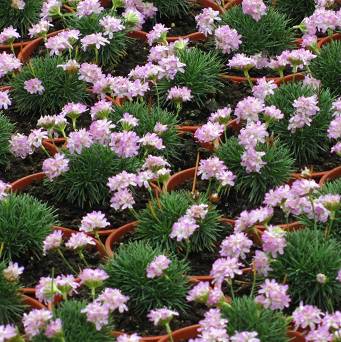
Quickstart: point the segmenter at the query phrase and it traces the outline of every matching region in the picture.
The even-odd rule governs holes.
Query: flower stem
[[[326,227],[325,232],[325,236],[326,240],[328,238],[332,228],[335,218],[335,211],[332,211],[330,215],[330,221],[328,225]]]
[[[61,250],[58,248],[57,250],[59,254],[63,260],[64,262],[67,266],[72,272],[72,273],[77,274],[77,273],[73,267],[71,265],[66,259]]]
[[[249,85],[252,90],[253,87],[253,82],[252,84],[251,78],[247,69],[243,69],[244,76],[246,77]]]
[[[172,334],[172,331],[170,327],[169,323],[165,323],[165,326],[169,339],[170,342],[174,342]]]
[[[78,252],[80,259],[84,262],[85,266],[89,267],[89,264],[88,264],[84,255],[82,251],[83,250],[79,250]]]

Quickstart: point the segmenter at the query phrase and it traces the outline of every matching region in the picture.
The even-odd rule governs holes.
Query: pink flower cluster
[[[54,179],[55,178],[68,171],[69,169],[69,161],[63,154],[59,153],[58,152],[55,156],[44,160],[42,168],[43,171],[49,179],[50,180]]]
[[[205,282],[201,281],[191,289],[188,293],[187,298],[186,296],[187,301],[192,301],[208,305],[209,306],[217,305],[219,302],[225,300],[224,295],[220,288],[216,287],[212,288],[209,282]]]
[[[266,6],[262,0],[243,0],[242,3],[242,7],[244,14],[249,15],[256,21],[259,21],[263,15],[264,16],[266,14],[267,8]]]
[[[150,321],[156,326],[168,324],[175,316],[179,316],[179,313],[173,310],[171,310],[167,308],[161,308],[159,309],[155,309],[150,311],[147,316]]]
[[[89,16],[93,14],[97,14],[101,13],[104,9],[101,5],[99,1],[100,0],[81,0],[77,5],[77,16],[81,17],[80,18],[84,16]]]
[[[217,48],[221,50],[222,50],[223,53],[228,54],[238,49],[243,40],[241,40],[242,36],[234,29],[231,29],[228,25],[223,25],[216,29],[214,33],[215,37],[215,43]]]
[[[333,102],[332,108],[335,112],[333,114],[334,118],[330,123],[328,130],[328,135],[329,139],[339,140],[341,138],[341,98],[338,98],[337,100]],[[332,152],[334,152],[340,155],[341,153],[341,142],[339,141],[332,147],[331,153]]]
[[[0,55],[0,78],[1,78],[10,73],[21,68],[22,64],[18,58],[14,55],[13,54],[9,54],[6,52],[2,52]]]
[[[213,9],[209,7],[210,8],[204,8],[201,13],[196,16],[195,19],[197,23],[197,27],[199,32],[203,33],[205,36],[210,35],[212,34],[215,27],[215,23],[216,21],[220,21],[221,19],[219,16],[219,12],[214,10]]]
[[[171,263],[170,259],[164,255],[160,255],[156,257],[155,257],[153,261],[148,265],[146,270],[147,272],[147,278],[151,278],[152,279],[157,277],[161,277],[168,268]]]
[[[3,29],[3,30],[0,34],[0,44],[2,44],[7,43],[5,44],[11,43],[16,39],[20,38],[20,35],[15,28],[12,27],[14,26],[10,26]]]

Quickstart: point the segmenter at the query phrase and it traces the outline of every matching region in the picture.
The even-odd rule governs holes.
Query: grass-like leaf
[[[9,140],[11,136],[14,131],[14,124],[12,124],[6,116],[1,112],[0,113],[0,165],[2,165],[6,163],[7,158],[9,154]]]
[[[188,0],[171,0],[173,1],[165,0],[151,0],[151,1],[154,5],[154,6],[158,8],[158,14],[162,17],[173,17],[171,18],[182,16],[188,13],[190,6],[190,1]]]

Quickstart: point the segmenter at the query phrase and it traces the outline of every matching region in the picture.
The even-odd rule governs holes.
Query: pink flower
[[[336,278],[340,283],[341,281],[341,268],[338,272],[337,278]]]
[[[160,136],[161,135],[168,130],[168,126],[163,124],[159,122],[157,122],[154,127],[154,133],[155,133]]]
[[[69,135],[66,146],[71,154],[75,154],[75,151],[77,154],[81,154],[84,148],[89,148],[93,143],[90,133],[83,128],[78,131],[71,132]]]
[[[305,329],[309,327],[310,330],[315,330],[319,325],[322,321],[322,318],[323,314],[318,308],[311,305],[305,305],[301,302],[299,307],[294,311],[292,315],[295,325],[296,329],[300,328]]]
[[[85,105],[81,103],[74,103],[73,102],[66,104],[62,109],[61,114],[65,116],[69,116],[70,118],[74,117],[78,117],[82,114],[88,110],[86,105]]]
[[[156,326],[161,325],[165,325],[165,324],[170,322],[174,317],[175,316],[179,316],[178,312],[164,308],[160,308],[162,309],[158,309],[152,310],[150,311],[147,316],[150,321]]]
[[[111,312],[112,312],[118,309],[119,312],[122,313],[129,310],[126,304],[129,299],[129,297],[122,294],[120,290],[119,289],[105,288],[102,293],[98,296],[97,301],[102,302],[102,304],[108,307],[110,311]]]
[[[110,201],[111,205],[111,207],[118,211],[121,211],[127,209],[132,209],[135,202],[132,193],[127,189],[122,189],[118,191],[117,191],[112,197]]]
[[[16,337],[18,334],[18,332],[15,326],[9,324],[7,325],[0,325],[0,341],[3,342],[9,341]]]
[[[309,50],[303,49],[297,49],[290,51],[286,58],[296,71],[297,67],[298,69],[302,69],[309,64],[311,60],[317,57],[316,55],[312,54]]]
[[[264,232],[262,235],[263,249],[263,251],[267,253],[271,253],[272,257],[275,258],[277,257],[277,252],[278,254],[282,254],[284,253],[284,249],[286,245],[285,232],[284,230],[277,226],[269,226]]]
[[[50,27],[54,27],[53,26],[49,21],[41,19],[37,24],[32,25],[32,26],[29,30],[29,36],[32,38],[46,35],[46,34],[49,30]]]
[[[40,128],[39,129],[35,129],[31,130],[31,132],[28,137],[28,141],[32,147],[33,148],[40,148],[42,145],[43,140],[48,138],[48,133]]]
[[[330,123],[330,125],[328,129],[328,138],[333,139],[339,139],[341,136],[341,115],[339,114],[335,116],[335,117]]]
[[[121,123],[124,130],[130,130],[133,128],[138,126],[139,120],[132,115],[126,112],[127,113],[124,113],[122,117],[118,122],[120,122]]]
[[[149,45],[152,46],[154,43],[163,42],[166,40],[167,32],[170,30],[162,24],[155,24],[153,28],[147,35],[147,40]]]
[[[4,199],[4,198],[8,196],[8,191],[11,187],[12,186],[8,183],[6,183],[0,180],[0,201]]]
[[[252,227],[257,224],[265,224],[270,221],[273,215],[273,209],[268,207],[263,207],[249,211],[246,211],[246,210],[242,212],[236,221],[235,226],[235,231],[238,232],[244,231]]]
[[[265,164],[266,166],[266,162],[262,160],[262,158],[266,153],[261,151],[257,151],[253,148],[252,147],[248,147],[242,155],[241,158],[241,165],[246,168],[245,169],[247,173],[251,173],[253,172],[260,173],[260,171]]]
[[[234,113],[237,118],[237,121],[240,122],[241,120],[254,121],[258,121],[258,116],[264,109],[264,102],[254,97],[249,96],[242,100],[238,102]]]
[[[191,217],[196,220],[204,220],[208,212],[208,205],[204,204],[199,204],[197,205],[193,205],[189,208],[187,209],[186,214],[186,215]]]
[[[274,280],[266,279],[264,283],[261,286],[260,290],[258,291],[259,295],[255,299],[256,302],[262,305],[266,308],[273,310],[278,310],[276,309],[282,310],[287,307],[289,307],[290,297],[287,295],[288,285],[283,285],[279,284]]]
[[[0,42],[1,44],[5,43],[9,43],[14,41],[15,39],[20,38],[20,34],[16,31],[18,30],[12,27],[14,26],[11,26],[4,28],[2,32],[0,34]]]
[[[210,114],[209,121],[214,123],[218,123],[222,125],[226,125],[230,120],[231,114],[232,111],[230,107],[225,107],[223,108],[217,110],[217,111]]]
[[[23,10],[25,8],[25,4],[26,5],[24,0],[12,0],[11,3],[11,7],[12,7],[19,10]]]
[[[120,157],[127,158],[132,157],[138,155],[139,147],[139,143],[140,139],[135,132],[129,131],[125,131],[123,132],[116,132],[111,134],[111,139],[110,146],[113,151]]]
[[[218,123],[213,123],[210,121],[198,128],[195,133],[194,136],[199,142],[204,143],[208,143],[212,142],[220,137],[223,133],[225,129],[226,128],[222,125]]]
[[[214,277],[214,283],[218,285],[216,286],[221,286],[224,281],[227,280],[234,279],[235,275],[239,275],[243,273],[242,272],[241,267],[244,266],[240,263],[239,263],[237,258],[236,257],[230,258],[232,257],[228,257],[226,258],[220,258],[218,259],[213,263],[210,275]]]
[[[267,10],[266,6],[262,0],[243,0],[242,3],[242,7],[244,14],[249,15],[256,21],[260,21],[261,17],[265,15]]]
[[[3,91],[0,91],[0,109],[8,109],[8,107],[12,104],[11,100],[9,96],[9,91],[7,90]]]
[[[93,141],[103,145],[107,145],[110,141],[110,139],[111,129],[115,128],[115,126],[110,120],[104,119],[102,120],[97,120],[92,122],[89,128],[89,133]]]
[[[18,133],[16,134],[11,136],[11,138],[9,142],[10,148],[11,153],[17,157],[24,159],[29,155],[33,153],[33,150],[30,141],[29,141],[27,136]]]
[[[52,279],[51,277],[41,277],[38,283],[35,288],[35,294],[38,300],[45,303],[51,303],[54,301],[55,297],[57,294],[61,294],[61,291],[58,289],[56,279]]]
[[[23,272],[24,271],[24,267],[19,267],[18,263],[14,263],[11,261],[10,260],[8,267],[3,270],[3,275],[6,280],[12,282],[17,282],[20,276]]]
[[[81,0],[77,5],[77,14],[80,18],[84,16],[89,16],[92,14],[98,14],[102,12],[104,10],[98,0]]]
[[[154,62],[158,63],[160,61],[164,58],[174,55],[174,52],[168,44],[168,46],[162,45],[157,45],[150,48],[148,59],[149,62]]]
[[[201,160],[199,166],[198,171],[198,175],[201,175],[202,180],[208,180],[212,178],[215,178],[217,174],[218,174],[222,171],[220,170],[225,170],[226,168],[223,161],[219,160],[219,158],[214,156],[211,157],[205,160]]]
[[[253,266],[257,273],[257,274],[265,276],[269,275],[268,274],[272,269],[270,266],[269,258],[267,254],[261,251],[257,250],[256,249],[255,255],[253,259]]]
[[[164,78],[168,79],[173,80],[178,72],[183,73],[185,72],[184,68],[186,65],[180,61],[179,57],[174,56],[170,55],[172,56],[162,58],[159,62],[159,66],[162,68],[160,74],[160,78],[166,77]]]
[[[62,4],[60,0],[48,0],[43,3],[40,15],[40,17],[44,19],[49,18],[49,19],[57,14],[59,14],[60,13]]]
[[[106,325],[109,323],[109,314],[110,314],[108,306],[101,304],[97,302],[93,302],[93,303],[88,304],[85,308],[81,310],[81,313],[85,313],[87,317],[87,321],[92,323],[96,325],[96,330],[100,330]]]
[[[133,79],[148,80],[154,80],[160,77],[159,76],[159,75],[162,70],[162,68],[150,62],[146,64],[141,66],[139,65],[132,69],[128,75],[129,77]]]
[[[303,81],[303,84],[309,86],[310,86],[318,90],[321,86],[321,81],[316,79],[309,75],[306,75]]]
[[[314,180],[304,179],[300,179],[298,180],[297,180],[292,184],[291,189],[292,194],[296,196],[301,197],[312,194],[313,193],[317,191],[320,187]]]
[[[197,25],[198,31],[202,33],[206,36],[209,34],[212,34],[214,29],[214,25],[216,21],[220,21],[221,19],[219,16],[219,12],[214,10],[211,8],[204,8],[200,14],[194,17],[197,23]]]
[[[135,332],[134,334],[130,335],[125,334],[118,336],[116,340],[118,341],[116,342],[139,342],[141,338],[141,337],[136,334]]]
[[[2,52],[0,55],[0,78],[4,76],[9,73],[13,72],[15,70],[20,69],[22,64],[18,58],[12,54],[9,54],[5,52]]]
[[[110,41],[104,37],[102,33],[94,33],[84,36],[81,40],[82,48],[85,52],[87,50],[90,45],[90,47],[94,47],[98,50],[103,46],[104,46],[110,43]]]
[[[223,257],[235,257],[243,259],[245,259],[247,253],[249,253],[251,249],[251,247],[253,243],[250,239],[248,239],[247,235],[241,232],[238,232],[226,237],[221,244],[220,249],[220,255]]]
[[[49,338],[52,338],[57,336],[61,334],[62,332],[62,323],[61,319],[58,318],[58,319],[51,321],[50,322],[47,326],[45,331],[45,335]]]
[[[131,8],[127,8],[122,14],[122,16],[127,27],[128,27],[132,30],[140,30],[145,21],[145,19],[142,13],[141,13],[136,9],[132,7]]]
[[[104,35],[108,36],[109,39],[111,39],[115,36],[113,34],[120,31],[124,30],[124,26],[121,19],[113,17],[114,16],[107,16],[103,17],[99,22],[102,27],[103,27],[104,31]]]
[[[24,82],[24,89],[29,93],[33,95],[36,94],[42,95],[45,89],[43,85],[42,86],[42,81],[36,78],[34,78]]]
[[[333,341],[333,336],[326,327],[322,326],[317,329],[309,332],[305,337],[306,341],[313,342],[329,342]]]
[[[231,336],[230,339],[231,342],[261,342],[261,340],[257,338],[258,334],[257,332],[250,332],[244,331],[242,332],[238,332],[234,334],[236,335]]]
[[[73,275],[60,275],[55,279],[55,283],[58,289],[62,294],[65,298],[72,295],[73,293],[77,293],[76,289],[80,286],[78,282]]]
[[[199,341],[228,341],[229,339],[226,328],[228,323],[228,319],[223,319],[220,309],[215,308],[205,312],[204,319],[199,322],[200,326],[199,330],[200,334],[199,337]]]
[[[249,57],[242,53],[237,53],[239,54],[235,54],[229,61],[227,65],[227,66],[231,68],[245,70],[249,70],[257,65],[257,61],[253,57]]]
[[[69,160],[65,158],[64,154],[58,153],[57,153],[54,157],[44,160],[42,168],[43,171],[49,179],[50,180],[59,176],[63,173],[68,171],[69,169]]]
[[[73,233],[69,239],[65,244],[66,247],[72,249],[76,250],[77,249],[81,249],[87,246],[88,245],[94,245],[96,244],[93,238],[89,236],[82,232],[78,233]]]
[[[206,304],[207,300],[208,300],[209,292],[211,291],[211,287],[209,283],[210,282],[205,282],[201,281],[190,290],[186,298],[187,301],[192,301],[200,303]]]
[[[107,184],[109,188],[112,192],[125,189],[131,186],[135,186],[137,185],[136,180],[136,175],[132,173],[129,173],[125,171],[122,171],[122,172],[116,175],[109,178]]]
[[[231,29],[228,25],[223,25],[225,26],[221,26],[215,30],[215,39],[216,47],[221,50],[222,50],[223,53],[228,54],[235,50],[238,50],[239,47],[242,42],[241,40],[242,36],[238,34],[238,33],[235,29]]]
[[[43,252],[45,256],[46,254],[46,252],[50,251],[50,250],[59,248],[61,245],[63,241],[63,235],[62,231],[58,230],[57,230],[52,233],[48,235],[45,239],[43,243]]]
[[[192,98],[191,91],[189,88],[185,87],[179,87],[175,86],[168,90],[167,100],[168,100],[172,101],[176,103],[187,102],[191,100]]]
[[[141,146],[151,147],[154,148],[158,150],[164,149],[165,147],[162,140],[156,133],[146,133],[139,141],[141,144]]]
[[[281,119],[285,116],[284,115],[279,109],[274,106],[268,106],[264,107],[264,119],[267,121],[276,121]]]
[[[104,75],[102,72],[101,68],[95,64],[83,63],[82,63],[79,70],[79,74],[80,74],[79,78],[80,80],[84,80],[85,82],[94,83],[98,80],[104,77]]]
[[[101,229],[105,228],[110,225],[109,224],[104,214],[100,211],[94,211],[90,213],[89,213],[83,217],[81,222],[80,231],[82,231],[86,233],[88,233]]]
[[[103,283],[103,281],[107,279],[109,277],[107,273],[104,271],[100,269],[92,269],[86,268],[79,274],[80,282],[81,286],[83,284],[90,288],[96,288],[100,287]]]
[[[268,206],[274,207],[281,206],[285,200],[289,197],[290,190],[290,186],[288,185],[283,185],[269,191],[269,192],[265,194],[265,198],[263,203]]]
[[[262,123],[259,121],[255,122],[249,122],[246,126],[246,127],[241,129],[238,138],[239,144],[243,146],[245,149],[250,148],[254,148],[256,147],[258,143],[264,143],[266,138],[270,135],[267,131],[267,127],[266,124]]]
[[[163,275],[165,270],[167,270],[170,264],[171,264],[171,260],[164,255],[160,255],[156,257],[155,257],[153,261],[147,266],[147,278],[151,278],[151,279],[162,276]]]
[[[41,332],[47,327],[48,323],[52,318],[52,314],[49,310],[45,309],[34,309],[28,313],[24,313],[23,320],[22,319],[23,322],[25,333],[29,338],[33,338],[33,337],[38,335]]]
[[[102,119],[107,118],[112,111],[113,110],[112,103],[105,100],[100,100],[93,105],[90,110],[91,117],[93,120],[96,119]]]
[[[274,90],[278,88],[276,84],[272,80],[268,81],[267,81],[265,77],[262,78],[257,80],[257,83],[252,89],[253,96],[258,99],[263,101],[264,100],[266,96],[272,95],[274,94]]]
[[[170,233],[170,238],[174,239],[175,237],[178,242],[179,242],[183,240],[183,239],[188,240],[191,236],[199,227],[199,226],[193,218],[187,215],[186,215],[179,218],[178,221],[173,224],[171,234]]]
[[[338,143],[334,145],[331,149],[332,154],[333,153],[335,153],[340,156],[341,156],[341,142],[338,142]]]

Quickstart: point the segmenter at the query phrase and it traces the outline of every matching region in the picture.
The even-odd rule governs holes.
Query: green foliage
[[[206,98],[210,95],[214,95],[224,86],[220,80],[219,74],[223,71],[223,63],[218,54],[212,51],[208,52],[201,51],[197,48],[184,49],[179,53],[179,57],[182,63],[186,64],[184,73],[178,72],[174,80],[161,80],[158,84],[158,89],[164,102],[166,102],[166,99],[168,90],[174,86],[185,86],[191,89],[193,100],[197,105],[201,106]]]
[[[32,58],[13,79],[10,85],[14,88],[11,92],[15,105],[15,110],[22,115],[34,119],[39,118],[40,115],[46,115],[57,114],[66,103],[71,102],[86,102],[88,95],[86,91],[86,83],[78,79],[78,73],[72,74],[66,72],[57,66],[66,62],[60,57],[48,57],[42,57]],[[30,94],[24,88],[24,82],[33,78],[37,78],[42,81],[45,91],[41,94]]]
[[[26,259],[32,256],[41,256],[42,252],[42,244],[47,235],[52,232],[52,227],[57,223],[55,210],[30,195],[24,194],[11,194],[0,202],[0,240],[4,247],[2,253],[2,258],[6,259],[15,260],[22,258]]]
[[[138,241],[121,245],[114,256],[108,260],[105,266],[105,271],[108,273],[109,277],[105,284],[106,286],[120,289],[124,295],[128,295],[130,298],[128,302],[129,312],[139,315],[144,315],[152,309],[157,308],[168,307],[176,310],[183,311],[187,308],[185,297],[189,287],[187,275],[189,269],[187,263],[183,260],[179,260],[172,255],[168,255],[172,262],[166,272],[167,277],[163,276],[154,278],[147,278],[146,268],[157,256],[166,254],[160,247],[150,245],[144,241]]]
[[[45,183],[52,196],[59,202],[64,201],[82,208],[91,208],[97,205],[103,205],[108,202],[109,194],[109,190],[107,186],[108,178],[124,170],[128,172],[134,172],[141,165],[141,161],[137,158],[120,158],[108,147],[94,143],[90,148],[83,149],[82,154],[71,154],[67,155],[69,162],[69,170],[58,177],[51,181],[46,180]]]
[[[14,131],[14,124],[12,124],[6,116],[1,112],[0,113],[0,165],[6,164],[6,160],[9,153],[9,140]]]
[[[2,0],[0,3],[0,31],[9,26],[13,26],[13,27],[18,29],[18,32],[22,35],[27,34],[28,30],[32,25],[39,21],[39,16],[43,1],[44,0],[25,0],[25,6],[23,10],[16,9],[12,7],[12,0]]]
[[[335,194],[341,195],[341,178],[324,184],[318,192],[317,197],[320,195]],[[335,213],[335,219],[333,222],[332,228],[329,231],[330,235],[341,243],[341,209],[337,209]],[[306,216],[300,216],[300,221],[307,226],[314,226],[314,220],[310,219]],[[323,231],[325,231],[327,223],[317,222],[317,227]]]
[[[274,8],[279,12],[284,14],[291,19],[292,25],[296,25],[300,24],[305,17],[312,15],[315,9],[316,4],[314,0],[299,0],[301,1],[293,0],[266,0],[267,5],[270,5],[274,3]]]
[[[222,314],[224,318],[228,319],[227,331],[230,336],[234,335],[236,332],[247,331],[251,332],[254,331],[258,333],[257,337],[260,341],[273,342],[288,342],[289,338],[287,337],[288,325],[286,317],[280,312],[266,309],[259,305],[251,298],[244,296],[243,297],[235,298],[231,304],[232,305],[225,305],[222,310]]]
[[[139,120],[138,126],[133,129],[141,137],[149,132],[153,132],[156,123],[160,123],[168,126],[168,130],[160,135],[166,148],[159,151],[153,151],[153,154],[162,154],[168,159],[178,159],[181,146],[181,140],[177,132],[176,126],[178,121],[175,115],[169,112],[156,107],[149,108],[145,103],[133,102],[127,101],[121,106],[117,106],[109,118],[118,126],[119,130],[121,126],[118,122],[122,117],[124,113],[128,112]]]
[[[113,337],[110,334],[110,327],[103,327],[99,332],[93,323],[87,321],[86,314],[80,312],[86,306],[87,302],[71,300],[64,302],[57,308],[55,310],[54,316],[61,319],[64,333],[65,342],[109,342],[113,341]],[[47,342],[52,340],[42,334],[37,336],[32,339],[32,342]]]
[[[271,265],[273,270],[269,277],[277,280],[281,282],[285,279],[289,287],[289,294],[292,300],[291,305],[298,305],[301,300],[306,304],[316,305],[322,310],[332,311],[340,307],[341,301],[341,284],[336,279],[338,272],[341,268],[341,245],[335,239],[325,239],[322,231],[312,229],[312,227],[308,227],[303,230],[289,233],[286,235],[287,243],[283,255],[278,256]],[[326,275],[328,281],[324,284],[320,284],[316,279],[316,275],[320,273]]]
[[[224,13],[221,17],[222,19],[220,23],[222,25],[228,25],[232,28],[236,29],[242,37],[242,43],[238,51],[245,54],[250,55],[261,53],[267,56],[272,56],[280,54],[283,51],[290,48],[294,43],[294,33],[290,26],[289,20],[285,15],[278,12],[272,8],[268,8],[267,14],[263,16],[259,21],[255,21],[252,17],[243,13],[241,6],[235,6]]]
[[[323,87],[328,88],[337,95],[340,95],[341,91],[341,41],[332,41],[332,42],[323,46],[320,51],[316,58],[312,60],[309,67],[312,74],[314,78],[321,80]]]
[[[122,58],[126,56],[126,51],[128,47],[131,42],[131,40],[127,35],[125,31],[121,31],[114,33],[112,39],[107,38],[111,43],[103,46],[97,51],[99,52],[98,59],[98,64],[105,66],[113,66],[117,64]],[[89,16],[84,16],[80,18],[76,15],[68,17],[67,22],[67,26],[70,28],[79,30],[82,36],[83,36],[95,33],[102,32],[103,29],[99,22],[101,18],[108,14],[107,12],[103,12],[100,14],[93,14]],[[85,51],[79,47],[79,56],[82,61],[95,61],[96,56],[95,53],[95,49],[90,48]]]
[[[3,271],[6,267],[5,262],[0,262],[0,324],[12,323],[20,319],[22,313],[24,309],[24,305],[23,304],[19,294],[19,290],[20,286],[17,282],[9,282],[4,278]]]
[[[189,11],[189,0],[171,0],[173,1],[165,0],[152,0],[147,2],[152,2],[158,9],[158,14],[162,17],[173,17],[171,18],[182,16],[188,13]]]
[[[138,226],[136,232],[137,238],[147,241],[154,247],[160,245],[163,249],[170,250],[174,253],[184,252],[189,247],[192,252],[214,251],[217,243],[222,233],[222,228],[219,221],[220,215],[215,206],[210,204],[208,214],[199,224],[200,227],[196,230],[190,238],[190,243],[188,247],[186,242],[179,242],[169,237],[173,225],[180,217],[184,215],[189,207],[195,204],[209,204],[205,196],[203,194],[195,201],[191,193],[183,191],[174,191],[169,193],[163,193],[159,200],[153,199],[146,208],[137,213]]]
[[[261,159],[267,163],[261,168],[259,173],[255,172],[247,173],[245,169],[241,164],[241,157],[244,151],[243,147],[239,145],[237,138],[232,137],[219,147],[216,154],[228,167],[237,177],[236,179],[234,188],[240,196],[247,198],[251,205],[259,205],[263,201],[265,193],[271,189],[288,181],[290,178],[293,171],[293,160],[288,149],[277,141],[275,141],[271,144],[265,144],[262,150],[266,153]]]
[[[330,152],[330,141],[327,135],[327,131],[332,117],[331,108],[333,98],[328,90],[323,90],[319,91],[302,83],[290,82],[279,87],[272,96],[268,96],[266,99],[267,104],[275,106],[284,113],[284,118],[276,122],[270,124],[269,128],[279,139],[281,143],[288,148],[294,157],[298,168],[306,164],[304,163],[311,163],[317,160],[321,159],[321,154]],[[301,96],[308,97],[316,95],[319,101],[318,105],[321,110],[313,118],[311,125],[298,129],[293,133],[288,130],[289,120],[294,114],[295,110],[292,103]]]

